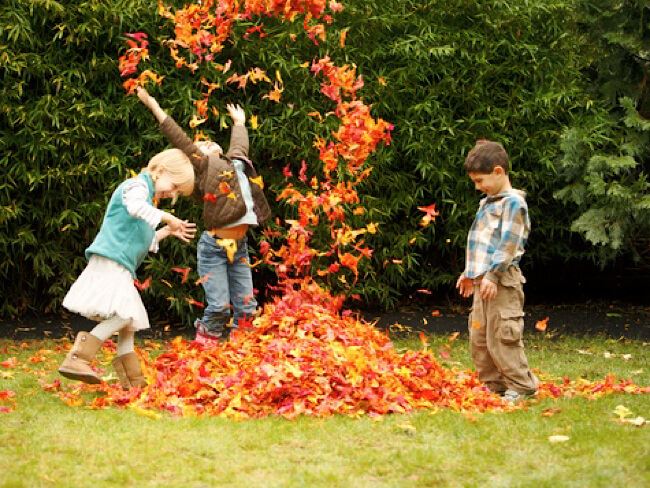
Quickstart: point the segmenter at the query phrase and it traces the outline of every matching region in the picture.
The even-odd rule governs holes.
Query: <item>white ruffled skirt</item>
[[[114,261],[99,255],[92,255],[86,267],[73,284],[63,300],[63,306],[71,311],[93,320],[100,321],[116,316],[131,321],[125,328],[135,331],[145,329],[150,327],[147,313],[130,273],[126,268]]]

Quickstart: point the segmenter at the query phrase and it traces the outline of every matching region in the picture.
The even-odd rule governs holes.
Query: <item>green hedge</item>
[[[361,94],[377,116],[395,123],[394,144],[381,149],[372,159],[375,170],[362,191],[370,220],[380,223],[380,231],[370,243],[376,250],[373,262],[366,265],[355,291],[386,306],[411,289],[448,285],[462,269],[466,234],[479,198],[462,169],[464,155],[476,139],[487,137],[503,142],[512,157],[514,186],[527,190],[534,227],[526,260],[530,268],[552,261],[584,258],[592,252],[569,228],[574,216],[554,200],[560,133],[578,116],[588,116],[595,102],[587,92],[581,71],[588,63],[579,48],[582,38],[573,34],[574,2],[558,0],[467,1],[352,0],[328,28],[328,41],[315,46],[307,40],[300,21],[284,25],[273,19],[262,19],[269,37],[242,36],[253,21],[237,25],[234,40],[219,55],[220,63],[232,58],[232,70],[240,73],[253,66],[280,72],[286,85],[280,105],[262,98],[270,86],[262,84],[248,86],[245,92],[227,84],[212,97],[217,108],[233,100],[260,117],[260,127],[251,133],[251,153],[267,182],[270,200],[285,183],[281,169],[289,163],[296,173],[302,159],[316,161],[312,140],[334,129],[332,122],[321,123],[305,114],[315,110],[325,113],[334,106],[319,93],[319,82],[300,64],[329,54],[337,64],[355,63],[366,82]],[[155,2],[139,0],[44,1],[9,0],[0,7],[0,164],[3,174],[0,195],[0,235],[2,292],[0,315],[16,315],[28,308],[58,311],[64,294],[85,264],[82,252],[97,232],[109,194],[131,169],[136,170],[165,145],[150,114],[132,97],[125,97],[117,69],[117,54],[124,52],[123,32],[143,31],[149,34],[151,61],[146,65],[166,77],[162,87],[150,90],[182,125],[188,124],[201,89],[200,76],[224,83],[226,76],[205,65],[195,74],[177,70],[161,40],[172,35],[172,26],[156,15]],[[160,255],[149,258],[139,275],[154,277],[154,285],[145,295],[149,309],[188,320],[193,312],[182,299],[189,294],[201,300],[199,287],[180,287],[171,266],[195,266],[195,247],[165,241]],[[422,214],[415,207],[436,202],[442,214],[436,224],[424,229],[417,227]],[[211,122],[204,131],[227,146],[228,131]],[[200,222],[200,211],[190,202],[182,202],[175,211]],[[273,279],[268,270],[255,270],[259,289]],[[348,29],[345,49],[339,45],[339,31]],[[276,216],[290,215],[292,210],[275,206]]]

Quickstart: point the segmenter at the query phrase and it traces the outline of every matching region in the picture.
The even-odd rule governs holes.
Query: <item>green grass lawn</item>
[[[238,422],[220,418],[150,418],[128,409],[93,410],[69,407],[39,386],[38,373],[47,383],[56,378],[56,367],[62,354],[48,354],[45,361],[24,366],[38,349],[54,347],[54,342],[32,341],[16,352],[14,342],[0,339],[0,362],[17,355],[21,366],[0,369],[0,390],[16,391],[15,411],[0,415],[0,487],[163,486],[172,487],[245,486],[353,487],[374,486],[521,486],[650,487],[650,424],[640,427],[616,422],[615,408],[622,404],[637,416],[650,417],[650,396],[612,395],[593,400],[581,398],[532,401],[523,411],[467,415],[451,411],[423,411],[408,415],[389,415],[380,419],[336,417],[321,419],[302,417],[292,421],[276,417]],[[528,339],[526,346],[531,367],[541,371],[544,379],[566,377],[598,380],[611,373],[643,385],[650,385],[649,344],[638,341],[617,341],[600,337],[539,337]],[[471,367],[466,339],[448,343],[448,336],[431,336],[429,345],[434,352],[448,344],[451,357],[441,362],[456,367]],[[418,337],[412,336],[394,340],[397,348],[421,348]],[[567,435],[567,442],[551,443],[548,436]],[[541,415],[550,408],[556,409],[552,416]]]

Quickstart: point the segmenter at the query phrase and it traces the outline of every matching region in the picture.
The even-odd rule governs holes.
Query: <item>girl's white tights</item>
[[[120,356],[134,351],[134,331],[125,329],[130,322],[130,319],[124,319],[117,316],[112,317],[103,321],[90,331],[90,333],[102,341],[104,341],[119,331],[117,349],[117,355]]]

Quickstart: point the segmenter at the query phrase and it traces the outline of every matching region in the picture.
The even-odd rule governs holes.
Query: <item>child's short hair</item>
[[[161,152],[152,157],[148,163],[147,170],[153,175],[157,175],[162,169],[166,170],[169,174],[173,183],[178,187],[181,194],[185,196],[191,195],[193,191],[195,178],[193,167],[187,155],[180,149],[173,148]]]
[[[482,139],[477,141],[474,147],[470,151],[467,156],[464,165],[465,170],[469,173],[475,173],[488,174],[492,172],[496,166],[502,167],[507,175],[509,171],[509,157],[503,146],[497,142]]]
[[[215,142],[207,140],[203,140],[205,141],[201,141],[194,143],[200,150],[204,155],[208,156],[211,154],[216,153],[223,154],[223,150],[219,144]]]

